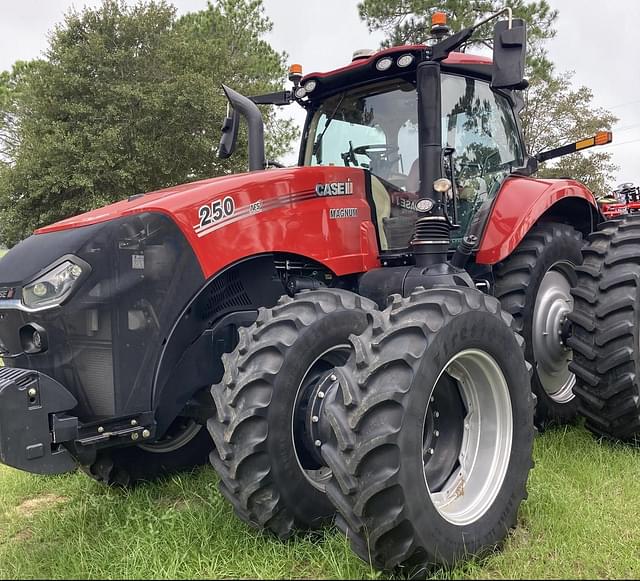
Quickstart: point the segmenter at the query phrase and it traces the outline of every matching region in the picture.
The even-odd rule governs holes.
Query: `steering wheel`
[[[379,159],[384,155],[388,156],[399,151],[399,147],[385,144],[368,144],[359,146],[353,149],[354,154],[365,155],[373,160],[374,158]]]
[[[351,149],[352,154],[367,156],[371,161],[369,168],[371,172],[380,175],[387,175],[389,171],[393,168],[394,164],[400,160],[399,147],[386,144],[366,144]]]
[[[349,144],[349,150],[340,154],[346,167],[349,167],[352,163],[356,168],[359,164],[355,154],[355,150],[353,147],[353,143],[350,139]]]

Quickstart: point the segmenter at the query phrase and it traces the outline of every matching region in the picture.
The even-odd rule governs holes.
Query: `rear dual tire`
[[[515,330],[525,338],[525,357],[533,365],[532,389],[537,397],[536,424],[540,429],[552,424],[563,424],[573,421],[578,413],[578,404],[573,389],[576,380],[570,365],[573,355],[564,337],[567,332],[567,321],[574,302],[571,291],[578,279],[574,268],[582,263],[582,234],[570,225],[553,222],[542,222],[533,227],[513,253],[495,268],[495,295],[501,302],[502,308],[513,316]]]
[[[339,512],[338,525],[346,532],[357,555],[376,566],[388,570],[403,567],[410,575],[437,566],[448,566],[496,547],[516,524],[519,505],[526,496],[526,483],[532,463],[534,396],[531,392],[529,372],[522,351],[522,341],[510,328],[511,317],[502,311],[498,301],[469,288],[416,291],[407,300],[395,295],[393,302],[360,337],[353,338],[355,351],[345,366],[336,370],[338,388],[331,393],[326,410],[332,430],[330,439],[322,445],[322,454],[334,474],[326,492]]]
[[[588,245],[583,249],[584,263],[577,269],[578,283],[572,290],[576,307],[570,317],[574,328],[569,343],[575,356],[571,367],[577,378],[575,390],[581,414],[586,418],[586,427],[597,436],[638,444],[640,435],[640,351],[639,347],[640,301],[640,215],[629,215],[603,223],[597,232],[590,235]]]
[[[334,516],[335,509],[324,493],[330,474],[322,463],[314,438],[309,434],[311,418],[308,401],[317,391],[318,383],[330,370],[346,361],[351,350],[350,335],[364,332],[375,307],[374,303],[351,292],[335,289],[302,292],[293,299],[285,295],[274,308],[261,309],[255,325],[239,329],[239,343],[235,350],[224,358],[225,374],[222,382],[211,387],[217,415],[209,420],[208,429],[216,445],[209,458],[219,476],[221,493],[232,505],[238,517],[255,528],[265,528],[284,540],[297,530],[319,528]]]

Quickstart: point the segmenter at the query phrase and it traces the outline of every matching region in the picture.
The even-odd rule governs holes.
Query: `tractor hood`
[[[206,277],[210,276],[228,264],[254,254],[273,252],[297,253],[320,261],[337,259],[338,264],[326,263],[336,272],[353,268],[362,269],[362,256],[367,255],[367,262],[377,262],[376,236],[367,196],[371,181],[364,169],[333,166],[313,166],[263,170],[199,181],[139,195],[37,230],[33,236],[13,249],[3,260],[18,261],[18,248],[28,246],[30,255],[42,253],[43,259],[37,258],[38,266],[50,261],[55,251],[43,248],[54,244],[46,239],[53,236],[58,241],[70,237],[76,245],[75,237],[92,238],[92,229],[104,227],[122,220],[130,221],[144,215],[161,216],[173,223],[193,250]],[[368,229],[365,239],[361,232],[361,224]],[[351,267],[347,256],[359,264]],[[344,216],[333,215],[342,207]],[[334,245],[327,245],[327,239],[334,240]],[[26,271],[20,280],[28,279]],[[0,264],[0,284],[3,269]]]
[[[195,197],[201,197],[203,193],[210,197],[258,183],[272,183],[280,181],[274,174],[281,173],[276,170],[272,170],[268,173],[263,171],[250,172],[208,179],[179,185],[142,194],[131,195],[128,199],[108,205],[98,209],[75,216],[36,230],[35,234],[42,234],[83,227],[119,218],[125,215],[148,211],[157,211],[169,213],[177,206],[186,205]]]
[[[156,212],[169,215],[175,219],[183,229],[191,231],[201,205],[231,194],[264,200],[289,195],[303,193],[315,193],[318,186],[322,189],[326,184],[339,183],[346,183],[355,179],[362,180],[362,170],[329,166],[325,167],[318,166],[263,170],[214,178],[176,186],[144,194],[133,195],[127,199],[56,223],[39,229],[34,233],[43,234],[78,228],[108,221],[132,214],[147,212]],[[179,223],[184,220],[184,210],[195,207],[193,219],[188,217],[189,224]]]

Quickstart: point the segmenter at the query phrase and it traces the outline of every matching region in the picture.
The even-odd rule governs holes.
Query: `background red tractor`
[[[636,378],[640,223],[633,215],[604,223],[593,194],[577,181],[534,179],[538,162],[611,141],[609,132],[531,158],[526,152],[519,123],[526,43],[525,25],[507,10],[453,35],[438,14],[429,43],[358,54],[350,64],[334,71],[305,75],[292,69],[293,89],[249,99],[225,86],[231,107],[218,153],[232,155],[241,116],[248,123],[250,172],[188,184],[143,195],[44,228],[11,250],[0,263],[0,350],[8,366],[0,370],[0,461],[36,473],[60,473],[81,465],[87,473],[108,484],[130,485],[210,460],[219,475],[221,491],[244,521],[285,538],[297,530],[315,528],[333,519],[348,535],[357,554],[381,568],[403,567],[409,572],[450,564],[495,547],[515,524],[532,462],[534,424],[565,423],[582,412],[593,432],[630,441],[638,434],[640,394]],[[278,168],[264,156],[263,123],[257,104],[285,105],[296,102],[308,111],[297,168]],[[493,59],[455,52],[480,26],[506,12],[509,18],[496,22]]]
[[[634,183],[622,183],[609,195],[597,198],[601,213],[607,219],[614,218],[626,214],[640,211],[640,187],[634,187]]]

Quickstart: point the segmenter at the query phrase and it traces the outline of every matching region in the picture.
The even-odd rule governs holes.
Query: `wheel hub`
[[[306,417],[307,430],[313,443],[313,453],[319,463],[324,464],[320,451],[322,444],[327,441],[330,436],[331,430],[324,408],[327,401],[332,401],[339,386],[339,380],[333,369],[324,374],[317,384],[312,394],[310,399]]]
[[[573,309],[573,299],[570,293],[571,286],[570,277],[572,266],[567,263],[557,263],[548,270],[539,287],[534,310],[532,329],[532,344],[538,377],[546,393],[557,403],[566,403],[575,397],[572,390],[576,378],[567,366],[572,359],[572,352],[565,344],[570,332],[568,315]]]
[[[327,468],[320,452],[321,445],[328,440],[331,429],[324,410],[325,402],[335,396],[339,383],[334,368],[345,363],[350,353],[350,345],[339,345],[326,351],[314,360],[303,377],[298,390],[292,421],[292,435],[298,464],[302,472],[312,485],[323,491],[327,481],[331,475],[331,471]]]
[[[178,450],[187,444],[197,436],[203,426],[191,418],[183,417],[178,417],[171,425],[164,436],[159,440],[145,444],[140,444],[139,448],[152,453],[168,453]]]
[[[425,428],[423,438],[423,457],[425,468],[425,474],[432,491],[439,491],[458,464],[458,453],[462,444],[463,434],[463,421],[467,412],[456,384],[450,376],[446,376],[439,381],[431,397],[427,411]]]

